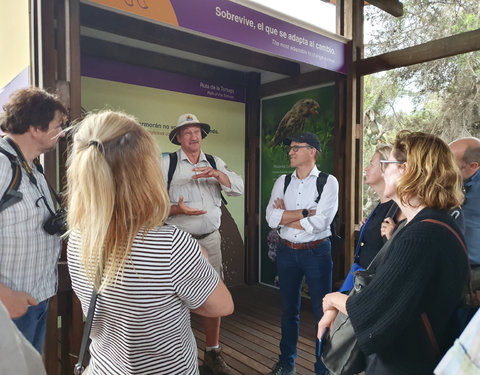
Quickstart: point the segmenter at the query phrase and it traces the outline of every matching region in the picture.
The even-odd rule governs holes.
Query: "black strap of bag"
[[[43,193],[40,189],[36,179],[32,171],[21,150],[18,146],[10,137],[6,136],[5,139],[14,150],[16,152],[19,164],[21,165],[26,172],[29,179],[32,184],[43,194]],[[57,193],[51,186],[45,178],[45,180],[47,183],[48,187],[56,201],[61,207],[62,203],[60,196]],[[43,167],[37,159],[34,162],[36,168],[42,175],[44,174]],[[49,206],[45,203],[47,207],[51,214],[53,214],[53,212]]]
[[[460,243],[465,254],[468,264],[468,284],[467,284],[470,297],[470,303],[478,303],[475,293],[474,294],[473,289],[471,281],[471,267],[470,263],[467,249],[463,241],[457,232],[444,222],[433,219],[425,219],[421,221],[423,221],[441,225],[448,229],[458,240]]]
[[[89,308],[84,328],[80,350],[79,354],[78,361],[74,368],[74,375],[81,375],[85,369],[85,355],[87,350],[89,346],[89,338],[93,321],[98,293],[93,288]]]
[[[467,249],[463,241],[457,232],[453,229],[447,224],[441,221],[433,219],[424,219],[423,222],[429,222],[440,225],[448,229],[457,239],[461,245],[466,257],[468,264],[468,287],[470,298],[470,303],[478,302],[472,288],[471,279],[471,269]],[[424,326],[427,333],[428,338],[430,342],[435,359],[438,362],[441,358],[441,354],[439,346],[434,333],[431,326],[429,319],[426,313],[422,313],[421,316],[422,322]]]

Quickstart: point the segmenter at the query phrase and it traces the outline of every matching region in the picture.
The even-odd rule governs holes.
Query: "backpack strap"
[[[215,158],[211,155],[209,154],[205,154],[205,156],[207,160],[212,167],[213,169],[217,169],[216,164]]]
[[[214,156],[213,156],[209,154],[205,154],[205,156],[207,160],[213,169],[217,169],[216,162]],[[221,197],[221,199],[224,204],[227,205],[227,202],[222,193],[220,191]]]
[[[171,184],[178,162],[178,157],[177,152],[174,152],[169,154],[170,159],[168,172],[167,179],[167,192],[169,192]],[[211,155],[209,154],[205,154],[206,159],[213,169],[217,169],[216,164],[215,158]],[[224,194],[221,194],[221,198],[223,203],[227,206],[227,202],[223,195]]]
[[[21,182],[22,176],[20,163],[17,157],[4,149],[0,147],[0,153],[4,154],[9,160],[11,164],[12,171],[12,175],[11,180],[9,184],[0,201],[0,212],[18,202],[23,198],[23,194],[18,191]]]
[[[170,159],[168,172],[167,179],[167,192],[169,192],[172,179],[176,169],[178,161],[178,156],[176,152],[173,152],[169,154],[169,159]]]
[[[329,175],[327,173],[321,172],[320,172],[317,178],[316,183],[318,196],[315,201],[315,203],[318,203]],[[292,174],[288,174],[285,176],[283,192],[285,196],[285,194],[286,190],[290,183],[291,182]]]
[[[323,192],[324,187],[326,184],[329,174],[320,171],[317,177],[316,184],[318,196],[315,200],[315,203],[319,204],[318,203]],[[330,225],[330,229],[332,234],[331,237],[334,238],[340,238],[337,233],[336,226],[337,228],[337,221],[338,211],[335,216]],[[284,186],[283,191],[284,195],[291,181],[292,174],[285,175]]]
[[[320,172],[317,178],[316,184],[317,186],[317,190],[318,196],[315,201],[317,203],[319,202],[321,195],[323,192],[324,187],[327,181],[329,174],[328,174],[324,172]]]
[[[285,196],[285,194],[286,190],[291,181],[292,175],[293,174],[288,174],[285,176],[283,192]]]

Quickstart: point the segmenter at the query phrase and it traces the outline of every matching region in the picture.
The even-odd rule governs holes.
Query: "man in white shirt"
[[[317,180],[320,173],[315,164],[321,151],[319,140],[315,134],[306,132],[283,142],[289,146],[291,165],[295,170],[287,187],[285,181],[286,175],[280,176],[274,185],[269,203],[266,210],[266,220],[271,228],[278,228],[280,238],[277,250],[277,266],[282,304],[282,337],[280,345],[281,354],[270,375],[292,375],[296,373],[295,367],[296,347],[298,339],[302,281],[305,276],[317,324],[323,315],[322,298],[331,291],[332,281],[331,237],[330,225],[338,209],[338,182],[334,176],[329,174],[319,198]],[[328,374],[327,370],[317,355],[315,367],[316,374]]]
[[[237,196],[243,194],[244,186],[242,178],[228,168],[224,161],[217,157],[206,154],[201,150],[202,139],[206,137],[210,131],[210,126],[199,121],[194,114],[184,114],[179,117],[176,127],[171,131],[169,138],[172,143],[182,146],[179,150],[162,160],[162,167],[170,197],[171,211],[167,223],[173,225],[191,234],[206,251],[210,263],[223,279],[223,273],[221,247],[221,237],[218,230],[221,219],[221,212],[222,190],[229,196]],[[202,374],[223,375],[229,375],[233,373],[222,357],[221,351],[219,347],[220,318],[204,318],[204,327],[206,338],[206,347],[204,359],[204,364],[201,368]],[[171,181],[167,178],[171,174]]]

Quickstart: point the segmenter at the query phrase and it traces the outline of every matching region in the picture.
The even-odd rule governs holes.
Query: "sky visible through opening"
[[[336,17],[336,8],[334,4],[326,3],[320,0],[249,0],[244,2],[245,4],[252,3],[256,3],[277,11],[286,15],[323,29],[333,33],[337,32],[335,23]]]

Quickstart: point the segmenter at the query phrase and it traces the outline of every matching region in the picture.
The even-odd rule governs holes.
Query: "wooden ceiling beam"
[[[262,98],[277,94],[300,89],[335,82],[336,79],[343,79],[346,77],[339,73],[327,70],[320,69],[310,72],[304,73],[298,76],[279,80],[267,83],[261,85],[259,91],[259,97]]]
[[[470,52],[480,50],[480,29],[475,30],[447,37],[404,49],[383,54],[360,60],[356,64],[357,73],[361,76],[379,72],[430,61]]]
[[[98,39],[82,36],[81,39],[81,49],[82,55],[91,56],[109,59],[125,63],[141,66],[194,77],[207,80],[217,81],[246,86],[246,73],[205,64],[141,49],[131,47]]]
[[[399,17],[403,16],[403,3],[397,0],[368,0],[368,3],[375,6],[392,15],[392,16]]]
[[[300,74],[300,65],[296,62],[254,51],[231,44],[227,42],[222,42],[172,28],[109,11],[81,3],[80,15],[81,25],[117,35],[172,48],[220,60],[226,61],[250,67],[256,69],[263,70],[289,76],[295,76]]]

